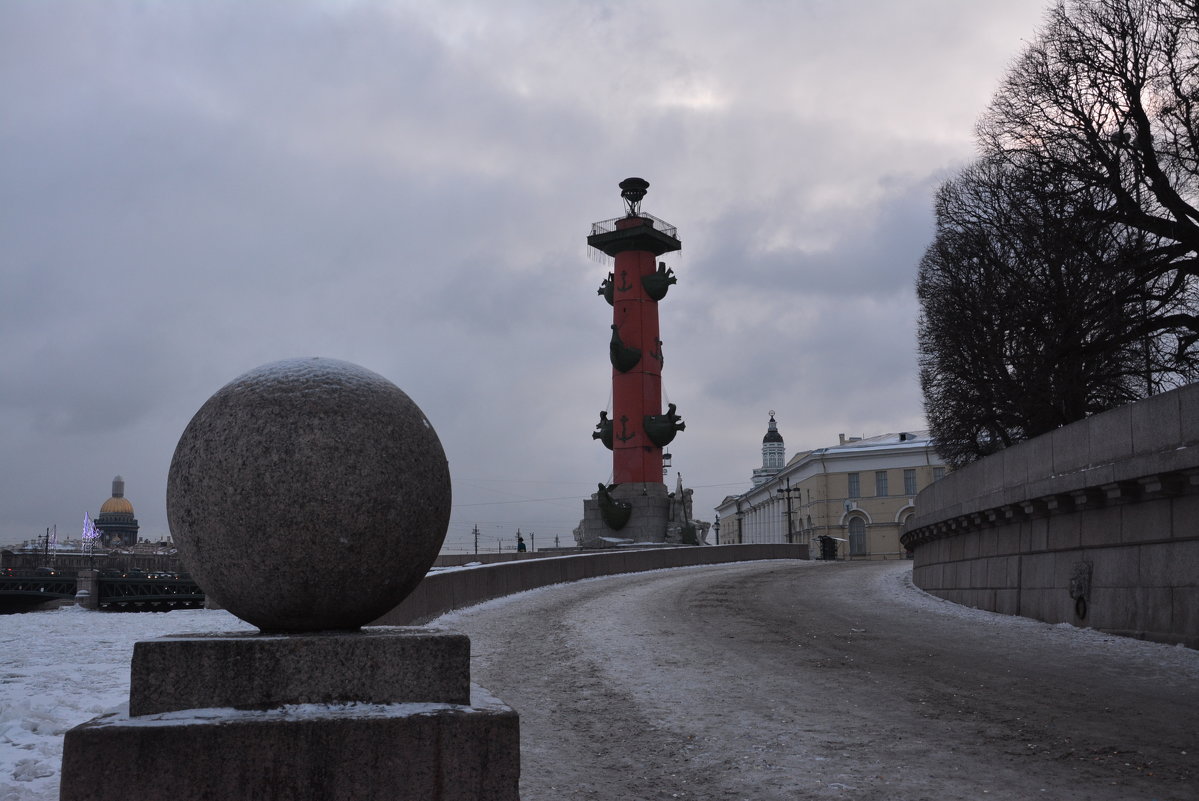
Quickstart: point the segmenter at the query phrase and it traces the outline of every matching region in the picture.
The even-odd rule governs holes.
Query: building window
[[[888,496],[888,475],[886,471],[875,471],[875,480],[876,488],[875,495],[878,497],[884,497]]]
[[[915,469],[904,469],[904,491],[906,495],[913,496],[917,494],[916,473]]]
[[[860,488],[859,473],[848,473],[848,498],[860,498]]]
[[[945,475],[945,467],[933,467],[933,481],[937,481],[942,479]]]
[[[866,541],[866,530],[865,521],[859,516],[850,517],[848,528],[849,528],[849,552],[851,556],[867,554]]]

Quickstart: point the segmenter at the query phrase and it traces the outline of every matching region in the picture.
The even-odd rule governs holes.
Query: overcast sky
[[[617,182],[635,174],[652,183],[642,209],[677,225],[684,250],[664,258],[680,277],[661,307],[665,391],[688,425],[669,448],[704,520],[723,496],[747,489],[771,408],[791,453],[836,443],[838,433],[866,435],[925,428],[915,368],[915,267],[931,236],[931,194],[974,154],[972,128],[1011,60],[1034,35],[1047,0],[812,0],[745,2],[615,2],[85,1],[7,0],[0,13],[0,543],[19,542],[57,524],[59,536],[77,536],[85,511],[95,515],[121,473],[145,538],[167,534],[164,480],[179,435],[200,404],[230,379],[265,362],[311,354],[352,361],[390,378],[421,406],[441,436],[453,474],[455,502],[447,547],[464,550],[477,523],[488,551],[521,529],[542,544],[569,543],[586,495],[611,477],[611,454],[589,436],[610,395],[609,308],[595,292],[608,268],[587,258],[589,224],[623,213]]]

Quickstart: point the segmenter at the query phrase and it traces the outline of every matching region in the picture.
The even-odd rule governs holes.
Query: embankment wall
[[[917,495],[915,516],[909,521],[900,540],[914,551],[914,583],[927,592],[957,603],[1057,623],[1070,623],[1119,634],[1199,648],[1199,384],[1194,384],[1083,420],[1007,449],[947,475]]]

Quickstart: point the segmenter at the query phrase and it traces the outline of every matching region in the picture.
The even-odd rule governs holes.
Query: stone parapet
[[[915,552],[914,582],[928,592],[958,603],[1049,621],[1087,625],[1110,632],[1199,647],[1199,385],[1191,385],[1072,424],[1007,449],[946,476],[916,496],[916,512],[900,539]]]
[[[1199,384],[1194,384],[1079,421],[1037,438],[1022,442],[949,474],[930,485],[916,497],[916,515],[906,524],[903,542],[913,544],[927,526],[975,514],[982,514],[1042,498],[1065,497],[1114,484],[1133,485],[1157,475],[1189,478],[1199,470]]]
[[[603,576],[677,567],[770,559],[808,559],[809,555],[807,544],[747,544],[741,545],[664,547],[634,550],[614,549],[607,551],[496,564],[429,574],[404,602],[374,622],[373,625],[410,625],[426,622],[446,612],[499,597],[549,585]]]

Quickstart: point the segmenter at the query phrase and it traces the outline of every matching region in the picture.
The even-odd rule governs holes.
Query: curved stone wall
[[[640,550],[622,550],[505,562],[429,574],[407,599],[371,625],[412,625],[426,622],[443,613],[499,597],[545,586],[595,577],[676,567],[770,559],[808,559],[808,545],[788,544],[753,544],[698,547],[675,547]]]
[[[901,540],[914,551],[914,583],[931,594],[965,605],[1057,623],[1065,622],[1115,633],[1199,648],[1199,384],[1192,384],[1070,425],[1008,449],[952,473],[921,492]]]

